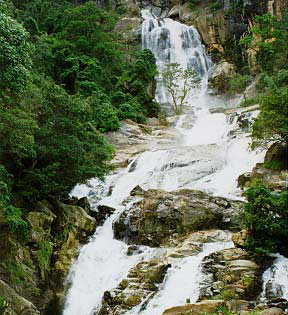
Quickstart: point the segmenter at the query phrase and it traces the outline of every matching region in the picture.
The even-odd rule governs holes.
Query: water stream
[[[105,184],[101,184],[96,180],[90,180],[90,187],[82,185],[76,187],[71,194],[81,197],[87,194],[93,207],[103,204],[116,208],[116,212],[98,229],[88,244],[82,247],[78,258],[71,270],[67,282],[72,283],[67,295],[64,315],[88,315],[100,305],[104,292],[115,288],[127,275],[128,271],[140,261],[157,255],[157,249],[142,247],[142,253],[127,257],[127,245],[113,238],[112,223],[130,203],[123,205],[123,201],[137,184],[145,189],[158,188],[170,191],[180,188],[193,188],[232,198],[240,198],[236,180],[239,175],[252,169],[255,163],[263,160],[264,152],[252,152],[248,151],[249,134],[239,129],[237,118],[241,113],[235,114],[233,119],[222,113],[210,113],[210,108],[216,106],[217,101],[207,95],[208,72],[211,63],[195,29],[169,19],[158,19],[147,10],[143,10],[142,44],[143,48],[149,48],[156,56],[159,73],[167,63],[177,62],[185,69],[190,68],[195,70],[201,78],[201,89],[193,92],[189,97],[190,106],[179,118],[175,127],[180,135],[173,143],[161,148],[154,144],[150,149],[136,156],[128,167],[107,177]],[[140,308],[133,309],[129,314],[161,315],[162,311],[167,307],[185,303],[185,298],[190,297],[191,302],[196,301],[198,296],[197,284],[201,275],[199,268],[202,259],[210,253],[234,245],[228,241],[221,243],[211,243],[203,246],[203,251],[198,255],[182,259],[171,267],[158,293],[150,302],[147,309],[141,313]],[[169,103],[170,98],[164,85],[158,84],[156,98],[161,103]],[[113,187],[112,194],[107,196],[108,187]],[[248,112],[246,118],[251,120],[254,114]]]

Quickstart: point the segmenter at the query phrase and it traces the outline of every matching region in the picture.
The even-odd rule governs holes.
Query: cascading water
[[[116,212],[98,229],[88,244],[82,247],[77,261],[71,269],[68,280],[71,285],[67,295],[65,307],[63,315],[91,315],[99,307],[104,292],[116,287],[132,267],[142,260],[147,260],[157,254],[157,250],[146,247],[142,248],[141,253],[131,256],[126,256],[128,245],[113,238],[113,221],[124,211],[123,200],[128,197],[131,191],[135,186],[139,185],[145,189],[154,188],[159,188],[170,191],[180,188],[190,188],[209,191],[216,194],[235,197],[237,190],[236,179],[242,173],[251,170],[255,163],[263,160],[263,153],[257,154],[247,152],[249,137],[245,133],[230,135],[237,125],[236,118],[231,124],[224,113],[211,114],[209,110],[213,105],[205,93],[207,85],[210,62],[201,43],[198,33],[195,29],[169,19],[158,19],[147,10],[143,10],[142,44],[144,48],[150,49],[155,55],[159,72],[161,77],[161,71],[167,63],[179,63],[183,69],[191,68],[196,71],[201,78],[201,89],[193,92],[189,99],[191,110],[180,116],[176,128],[181,136],[172,143],[159,147],[155,143],[152,149],[138,155],[134,159],[126,169],[107,177],[104,187],[96,180],[91,180],[91,187],[81,185],[75,188],[72,194],[79,197],[88,194],[92,206],[103,204],[116,208]],[[203,250],[200,254],[180,260],[172,266],[157,294],[149,303],[148,307],[142,314],[140,308],[133,309],[129,314],[160,315],[164,308],[175,305],[185,303],[185,299],[190,297],[192,302],[197,300],[198,294],[199,267],[202,260],[208,254],[227,247],[231,247],[232,243],[228,241],[220,244],[216,243],[204,245]],[[164,86],[159,82],[157,89],[156,98],[161,103],[169,103],[169,96]],[[107,197],[108,187],[113,187],[112,194]],[[181,280],[189,279],[183,287]],[[129,203],[124,206],[129,208]]]
[[[161,19],[157,19],[148,8],[142,11],[142,16],[144,20],[142,27],[142,49],[146,48],[151,50],[155,56],[157,63],[157,67],[161,78],[161,72],[167,64],[175,63],[179,64],[182,69],[191,69],[195,71],[201,79],[201,87],[200,91],[205,91],[207,87],[208,72],[210,64],[210,60],[206,54],[205,50],[201,43],[199,34],[194,27],[189,27],[169,18]],[[156,100],[160,103],[169,103],[170,98],[164,85],[158,80],[156,95]]]
[[[272,266],[266,270],[263,274],[263,288],[261,298],[264,302],[266,298],[281,298],[288,301],[288,258],[285,257],[279,254],[277,254]]]

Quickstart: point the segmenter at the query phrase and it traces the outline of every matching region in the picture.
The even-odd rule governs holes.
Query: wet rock
[[[226,300],[233,300],[237,299],[252,300],[257,296],[260,289],[261,281],[261,272],[260,268],[245,250],[238,248],[231,249],[226,249],[210,255],[205,258],[203,264],[203,271],[206,275],[205,280],[205,285],[202,286],[201,291],[200,298],[220,298]]]
[[[285,314],[283,310],[280,308],[273,307],[268,309],[267,309],[260,312],[259,315],[283,315]]]
[[[131,244],[140,244],[152,246],[159,246],[168,241],[169,237],[175,233],[183,235],[189,232],[207,229],[208,228],[223,228],[233,225],[233,219],[240,204],[236,202],[220,197],[213,197],[203,192],[193,190],[184,189],[172,192],[167,192],[160,190],[149,190],[145,192],[143,200],[134,203],[132,207],[123,212],[119,219],[114,224],[114,234],[117,239],[124,239]]]
[[[127,251],[127,255],[130,256],[137,254],[139,254],[143,252],[140,247],[135,245],[130,245],[132,246],[129,246]]]
[[[228,87],[227,83],[228,79],[234,75],[235,75],[235,71],[234,66],[226,61],[225,61],[218,64],[210,71],[209,80],[209,87],[218,93],[225,93]]]
[[[222,300],[215,300],[211,301],[207,300],[198,303],[192,304],[188,304],[183,306],[179,306],[173,307],[164,311],[162,315],[194,315],[211,314],[215,312],[218,307],[224,306],[225,302]]]
[[[179,11],[181,7],[181,6],[182,5],[178,4],[173,7],[172,8],[169,12],[168,15],[168,17],[172,18],[176,18],[179,17]]]
[[[89,199],[87,197],[83,197],[78,200],[76,205],[82,208],[89,214],[91,210],[90,207]]]
[[[226,303],[225,303],[228,310],[229,311],[238,314],[242,314],[244,315],[243,312],[247,311],[251,308],[251,304],[249,301],[243,300],[232,300],[230,301],[226,301]]]
[[[42,212],[38,212],[35,211],[28,213],[26,219],[30,224],[31,227],[29,240],[32,242],[37,243],[41,242],[50,235],[52,222],[53,222],[56,216],[51,211],[49,214]]]
[[[242,188],[248,185],[251,181],[252,172],[247,172],[239,176],[237,180],[238,184],[239,185],[237,186]]]
[[[236,233],[235,232],[232,236],[232,241],[233,241],[235,246],[241,248],[243,248],[246,240],[248,236],[248,231],[246,230],[241,230],[240,232]]]
[[[93,315],[123,315],[127,313],[127,311],[138,305],[145,300],[146,304],[154,295],[158,289],[158,284],[162,282],[168,269],[171,265],[167,264],[163,264],[160,260],[152,260],[150,261],[144,261],[139,263],[129,271],[127,278],[123,279],[120,283],[117,288],[110,291],[106,291],[103,298],[101,308],[94,311]]]
[[[85,210],[78,206],[67,205],[63,203],[53,199],[52,203],[54,207],[57,216],[55,220],[54,225],[55,232],[63,233],[63,228],[66,226],[70,226],[75,232],[77,237],[83,240],[94,233],[96,226],[96,220],[87,214]]]
[[[98,226],[102,225],[107,218],[115,212],[115,208],[110,207],[105,205],[101,205],[97,206],[97,211],[92,211],[90,212],[92,217],[95,218]]]
[[[132,196],[144,196],[145,192],[145,190],[138,185],[137,186],[133,188],[130,194]]]
[[[288,301],[286,299],[282,298],[278,298],[280,297],[276,298],[273,298],[267,301],[267,305],[270,307],[279,308],[283,310],[287,310],[288,306]]]
[[[263,183],[265,185],[269,188],[273,190],[278,190],[282,191],[287,189],[288,185],[288,170],[280,170],[267,168],[264,163],[257,163],[255,167],[253,168],[251,176],[251,179],[260,179]]]

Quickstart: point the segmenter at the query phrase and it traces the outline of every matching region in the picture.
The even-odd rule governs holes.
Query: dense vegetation
[[[119,128],[120,120],[129,118],[138,122],[144,122],[147,116],[155,116],[158,112],[158,106],[153,101],[154,77],[156,73],[155,59],[150,51],[135,52],[131,50],[127,50],[113,31],[118,18],[118,14],[108,9],[100,9],[94,1],[51,1],[33,0],[13,1],[0,2],[0,193],[0,222],[10,227],[12,231],[24,236],[27,227],[21,216],[21,208],[25,208],[27,204],[51,196],[64,198],[75,184],[83,182],[92,177],[102,177],[110,170],[109,162],[114,150],[106,141],[102,133]]]
[[[261,113],[255,120],[253,125],[252,136],[253,140],[252,147],[263,145],[273,142],[278,142],[287,145],[288,141],[288,68],[287,57],[288,45],[287,41],[288,35],[288,14],[286,13],[281,20],[274,17],[268,14],[261,16],[255,18],[256,23],[251,33],[247,37],[243,39],[243,43],[247,45],[256,52],[257,71],[260,78],[258,84],[259,95],[257,98],[260,104]],[[242,218],[244,225],[249,231],[249,236],[245,247],[254,254],[261,256],[273,252],[279,252],[287,256],[288,228],[288,192],[273,192],[257,181],[246,191],[247,203],[242,214]]]
[[[279,252],[287,256],[288,252],[287,244],[288,236],[288,192],[276,193],[271,191],[262,184],[258,182],[252,184],[245,194],[248,202],[245,206],[242,215],[242,221],[249,232],[249,236],[245,247],[255,255],[259,255],[261,256],[273,252]]]

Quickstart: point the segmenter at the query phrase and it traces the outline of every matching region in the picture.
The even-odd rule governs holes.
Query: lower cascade
[[[89,243],[80,249],[79,257],[71,269],[67,281],[69,285],[63,315],[121,314],[134,315],[161,315],[167,308],[196,302],[201,294],[201,284],[203,280],[202,264],[204,259],[219,251],[234,247],[230,232],[224,231],[231,218],[228,210],[242,200],[241,193],[237,186],[238,176],[251,170],[257,162],[263,162],[265,151],[249,151],[249,128],[239,128],[239,121],[249,124],[258,113],[257,110],[237,109],[229,109],[220,110],[219,100],[207,93],[208,74],[211,64],[196,30],[168,18],[158,19],[148,10],[143,10],[142,46],[149,49],[155,54],[160,75],[165,64],[177,62],[185,69],[194,69],[201,78],[201,86],[189,98],[189,104],[177,118],[172,128],[162,131],[157,130],[147,137],[148,144],[145,149],[130,157],[130,164],[125,168],[117,169],[107,177],[105,183],[92,179],[88,185],[80,185],[74,188],[71,194],[77,197],[88,196],[92,208],[103,205],[116,209],[96,231]],[[130,209],[141,208],[144,192],[134,193],[136,188],[147,192],[152,189],[170,192],[169,199],[177,190],[186,201],[186,190],[200,191],[212,197],[215,207],[213,216],[224,226],[216,236],[200,237],[182,241],[180,228],[173,231],[178,239],[178,245],[168,239],[157,247],[149,247],[149,241],[137,244],[131,241],[131,235],[135,233]],[[123,287],[125,278],[132,278],[131,272],[139,265],[156,260],[166,270],[154,289],[141,288],[140,301],[135,302],[131,298],[128,309],[105,312],[105,300],[113,299],[117,294],[119,285]],[[281,291],[281,297],[288,299],[287,259],[278,256],[273,267],[265,271],[263,281],[263,298],[266,291]],[[114,229],[126,212],[125,223],[129,232],[118,239],[114,239]],[[157,100],[161,103],[169,103],[169,97],[164,85],[159,82],[157,90]],[[193,219],[184,215],[179,220],[185,229]],[[163,212],[159,211],[159,217],[167,218],[164,202],[162,203]],[[218,212],[218,206],[227,210],[227,218]],[[210,229],[209,222],[204,228]]]

